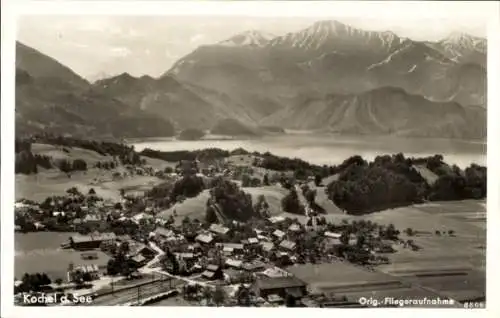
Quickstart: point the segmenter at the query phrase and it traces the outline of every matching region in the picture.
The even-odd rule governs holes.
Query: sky
[[[377,19],[337,17],[281,17],[207,16],[117,16],[95,15],[24,15],[19,17],[17,25],[17,39],[22,42],[54,58],[80,75],[90,80],[119,74],[126,72],[134,76],[140,76],[146,74],[156,77],[168,70],[175,62],[201,45],[212,44],[248,30],[258,30],[279,36],[306,28],[318,20],[332,19],[364,30],[385,31],[389,30],[401,36],[417,40],[438,41],[453,32],[462,32],[478,36],[486,37],[486,25],[484,20],[460,17],[452,18],[419,18]]]

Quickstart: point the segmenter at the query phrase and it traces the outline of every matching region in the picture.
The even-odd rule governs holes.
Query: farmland
[[[15,196],[16,200],[23,199],[29,199],[37,201],[44,200],[46,197],[54,195],[63,195],[68,188],[73,186],[85,193],[92,187],[98,195],[106,199],[115,200],[119,199],[120,190],[131,191],[145,191],[162,182],[159,178],[152,176],[114,177],[113,174],[117,172],[122,173],[125,171],[125,167],[120,166],[113,170],[107,170],[92,168],[97,162],[112,161],[113,156],[105,156],[93,151],[76,147],[68,148],[59,146],[37,143],[32,144],[32,152],[36,155],[43,155],[51,157],[53,161],[82,159],[87,163],[88,168],[85,172],[76,171],[72,172],[71,177],[58,169],[46,169],[40,168],[39,173],[32,175],[16,174],[15,179]],[[173,163],[151,158],[146,158],[147,164],[154,168],[163,170],[168,166],[173,167]]]

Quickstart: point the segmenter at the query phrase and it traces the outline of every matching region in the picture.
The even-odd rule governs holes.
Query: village
[[[285,306],[358,306],[355,300],[340,294],[328,294],[320,289],[313,292],[306,282],[286,269],[314,266],[349,266],[362,273],[373,272],[373,266],[389,263],[387,253],[395,253],[397,248],[420,249],[412,240],[399,239],[400,232],[392,224],[382,225],[364,220],[332,224],[308,206],[305,212],[308,222],[301,222],[296,218],[270,215],[265,197],[260,197],[255,207],[263,218],[253,218],[244,222],[224,218],[219,211],[216,222],[179,217],[174,208],[169,216],[158,217],[163,201],[122,193],[122,200],[118,202],[104,201],[91,190],[85,195],[74,187],[67,190],[67,196],[49,198],[40,204],[27,201],[16,203],[16,231],[71,231],[79,234],[71,235],[61,248],[81,253],[82,264],[69,263],[66,278],[51,284],[55,290],[80,294],[85,290],[97,300],[96,286],[105,279],[116,277],[132,281],[152,274],[165,279],[175,279],[178,283],[176,287],[159,294],[170,297],[173,291],[179,292],[184,300],[196,301],[205,305]],[[216,177],[230,179],[238,169],[233,166],[214,167],[213,163],[200,171],[198,160],[179,163],[175,171],[167,170],[167,176],[172,182],[194,175],[207,179]],[[30,273],[15,283],[18,294],[46,288],[40,280],[35,284],[30,283]],[[130,173],[161,173],[150,168],[137,168]],[[136,299],[135,304],[145,304],[144,300]],[[238,293],[239,297],[229,297],[229,293]]]

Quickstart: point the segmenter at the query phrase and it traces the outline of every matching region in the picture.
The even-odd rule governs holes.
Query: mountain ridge
[[[109,98],[92,89],[90,83],[65,66],[54,59],[19,42],[16,45],[16,103],[15,107],[16,117],[16,135],[27,135],[46,132],[64,135],[83,136],[97,138],[164,136],[174,135],[173,128],[169,122],[140,111],[135,110],[113,98]]]

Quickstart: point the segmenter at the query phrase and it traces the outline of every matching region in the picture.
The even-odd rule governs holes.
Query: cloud
[[[195,35],[190,38],[190,42],[193,43],[197,42],[201,40],[206,36],[202,34],[197,34]]]
[[[131,55],[132,51],[126,47],[114,47],[110,49],[111,55],[115,56],[116,57],[126,57],[130,55]]]
[[[68,42],[69,45],[80,48],[88,48],[89,46],[90,45],[82,43],[74,42]]]

